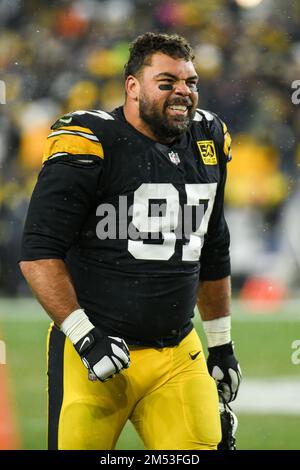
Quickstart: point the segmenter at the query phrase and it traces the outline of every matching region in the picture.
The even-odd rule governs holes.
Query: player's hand
[[[232,342],[222,345],[208,348],[209,353],[207,361],[208,370],[210,374],[216,381],[218,390],[225,402],[228,403],[232,401],[236,398],[242,377],[241,374],[241,370],[238,362],[235,357]]]
[[[81,357],[84,365],[101,381],[104,382],[111,378],[122,370],[128,368],[130,364],[130,355],[129,350],[124,340],[118,337],[104,336],[98,328],[94,328],[74,345],[77,351]]]

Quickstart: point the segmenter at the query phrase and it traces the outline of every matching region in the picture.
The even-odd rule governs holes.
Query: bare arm
[[[60,259],[43,259],[34,261],[21,261],[20,266],[21,270],[31,289],[38,300],[43,307],[56,324],[60,325],[70,313],[80,308],[72,281],[70,275],[64,262]]]
[[[120,338],[113,338],[105,337],[89,320],[84,311],[80,309],[75,291],[70,275],[64,262],[60,259],[44,259],[33,261],[21,261],[20,266],[21,270],[28,283],[38,300],[50,316],[59,327],[63,322],[62,330],[75,346],[76,350],[84,360],[84,364],[99,380],[104,381],[108,380],[123,369],[130,366],[129,351],[125,342]]]
[[[230,308],[231,290],[230,275],[222,279],[211,281],[201,281],[198,288],[197,305],[203,321],[211,320],[230,315]]]

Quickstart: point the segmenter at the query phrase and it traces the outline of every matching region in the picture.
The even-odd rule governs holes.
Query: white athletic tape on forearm
[[[70,339],[73,344],[75,344],[82,338],[90,331],[95,327],[90,321],[83,309],[77,309],[68,316],[63,322],[60,327],[61,331]]]
[[[208,347],[219,346],[231,342],[231,316],[224,316],[226,317],[221,317],[213,320],[203,321],[203,327],[207,337]]]

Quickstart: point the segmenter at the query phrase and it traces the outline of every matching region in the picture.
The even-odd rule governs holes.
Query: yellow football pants
[[[51,325],[48,338],[49,414],[48,444],[50,449],[83,449],[108,450],[113,449],[127,420],[131,420],[142,439],[146,448],[151,450],[160,449],[169,450],[216,449],[221,436],[217,391],[215,383],[208,373],[200,340],[195,330],[186,336],[178,346],[162,348],[131,348],[131,366],[107,382],[93,381],[88,380],[88,372],[70,341],[56,328]]]

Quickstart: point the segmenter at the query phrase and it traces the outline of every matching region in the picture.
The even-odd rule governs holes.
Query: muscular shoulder
[[[113,130],[111,124],[115,121],[114,117],[110,114],[100,110],[78,110],[60,117],[51,127],[52,132],[48,136],[44,151],[44,155],[43,162],[49,161],[65,161],[85,163],[93,163],[100,159],[103,160],[105,155],[104,151],[103,142]]]
[[[196,132],[198,128],[204,129],[213,139],[220,149],[223,154],[226,161],[231,161],[231,137],[226,124],[222,120],[218,115],[210,111],[197,108],[193,122],[193,126]]]

